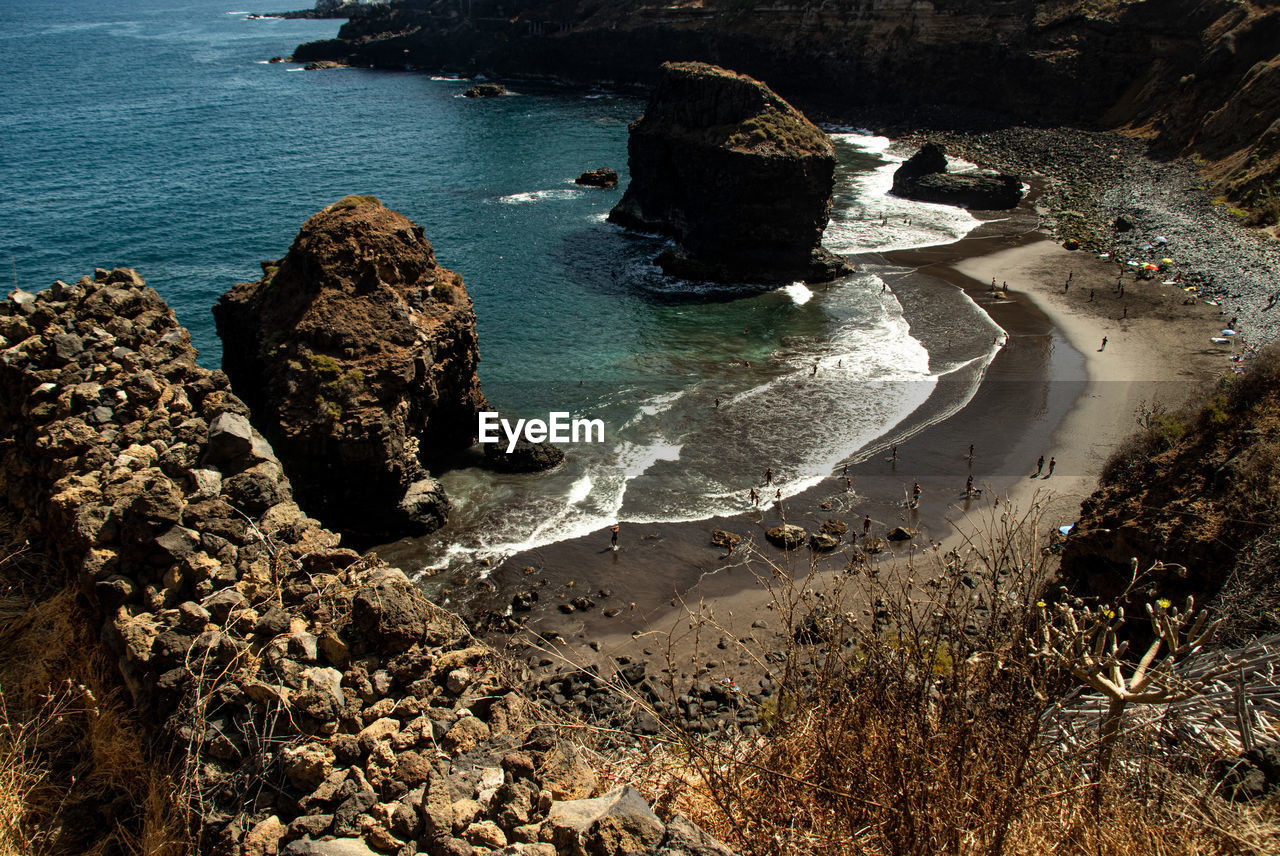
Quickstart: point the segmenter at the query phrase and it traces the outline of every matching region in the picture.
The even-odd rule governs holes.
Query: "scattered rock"
[[[796,549],[805,543],[806,531],[801,527],[791,524],[783,524],[767,530],[765,534],[767,539],[776,546],[789,550]]]
[[[984,210],[1015,208],[1022,198],[1022,181],[1016,176],[991,172],[949,173],[945,151],[940,145],[929,141],[919,151],[900,166],[894,175],[892,193],[901,197],[920,201],[954,205]]]

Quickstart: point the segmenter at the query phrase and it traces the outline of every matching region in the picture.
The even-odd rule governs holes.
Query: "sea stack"
[[[898,196],[919,201],[953,205],[982,210],[1001,210],[1016,207],[1022,198],[1022,182],[1018,176],[988,171],[965,173],[949,173],[945,149],[933,142],[927,142],[916,154],[902,164],[894,174],[892,193]]]
[[[671,236],[677,245],[657,258],[668,274],[698,279],[728,282],[829,281],[850,271],[849,265],[820,246],[830,214],[835,165],[835,153],[830,139],[804,116],[765,85],[749,77],[707,63],[664,63],[654,92],[643,116],[631,125],[628,149],[631,181],[623,198],[608,217],[622,226]]]
[[[367,541],[431,532],[446,522],[448,505],[443,492],[425,467],[473,443],[479,411],[487,407],[476,373],[479,360],[474,311],[460,276],[438,265],[421,227],[369,196],[348,196],[307,220],[283,260],[263,263],[264,275],[258,282],[239,284],[221,297],[213,312],[224,346],[223,366],[236,392],[251,408],[254,424],[269,439],[291,478],[299,505],[328,526]]]

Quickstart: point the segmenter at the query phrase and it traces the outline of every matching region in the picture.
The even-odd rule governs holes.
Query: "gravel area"
[[[930,138],[943,143],[951,153],[987,167],[1043,177],[1045,215],[1060,240],[1077,239],[1084,247],[1116,252],[1125,257],[1174,259],[1170,269],[1190,285],[1198,285],[1200,296],[1220,300],[1226,318],[1238,317],[1237,326],[1252,344],[1263,345],[1280,339],[1280,300],[1272,301],[1272,295],[1280,295],[1280,242],[1265,233],[1242,226],[1225,205],[1215,205],[1193,163],[1184,160],[1160,161],[1147,157],[1145,142],[1113,133],[1065,129],[1007,128],[980,132],[933,132],[909,135],[919,140]],[[1126,231],[1116,229],[1118,217],[1133,227]]]

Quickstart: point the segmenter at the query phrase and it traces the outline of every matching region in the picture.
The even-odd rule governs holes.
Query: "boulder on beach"
[[[348,196],[307,220],[283,260],[263,264],[264,276],[257,282],[239,284],[221,297],[213,312],[224,347],[223,366],[237,394],[249,405],[255,426],[268,438],[291,479],[298,504],[328,526],[364,539],[386,539],[433,531],[446,521],[448,506],[440,486],[429,478],[425,462],[446,459],[471,445],[477,430],[477,412],[487,408],[476,372],[479,359],[474,311],[460,276],[439,266],[421,228],[372,197]]]
[[[584,171],[574,182],[579,185],[606,188],[615,187],[618,183],[618,175],[615,169],[604,167],[600,167]]]
[[[1018,176],[990,171],[967,173],[949,173],[945,150],[937,143],[929,142],[895,171],[892,188],[892,194],[905,198],[926,202],[954,205],[981,210],[1006,209],[1016,207],[1022,197],[1022,182]]]
[[[892,529],[887,533],[886,538],[890,541],[898,542],[911,540],[918,534],[916,529],[898,526]]]
[[[850,272],[849,265],[820,246],[830,214],[836,156],[830,138],[760,81],[703,62],[664,63],[645,114],[631,125],[628,149],[631,180],[624,196],[608,217],[624,227],[670,236],[676,245],[656,260],[666,273],[687,278],[728,282],[826,282]]]
[[[820,527],[820,532],[838,537],[842,536],[848,531],[848,524],[841,520],[832,518],[823,522]]]
[[[834,550],[839,546],[840,540],[838,536],[832,535],[825,532],[814,533],[810,538],[810,548],[816,552],[830,552]]]
[[[735,533],[731,533],[721,529],[717,529],[713,531],[711,541],[712,545],[732,550],[741,542],[741,536]]]
[[[766,530],[766,539],[776,546],[788,550],[796,549],[805,543],[807,532],[801,527],[790,524],[783,524]]]

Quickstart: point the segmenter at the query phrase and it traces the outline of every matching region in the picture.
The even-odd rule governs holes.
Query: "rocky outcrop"
[[[892,191],[897,196],[920,201],[987,210],[1014,208],[1022,199],[1022,182],[1018,176],[985,171],[970,173],[949,173],[945,150],[936,143],[929,142],[898,168],[894,175]]]
[[[338,536],[301,512],[268,442],[252,428],[224,373],[200,368],[186,332],[160,297],[133,270],[119,269],[32,294],[18,291],[0,304],[0,476],[4,503],[46,561],[51,584],[77,586],[134,702],[130,715],[152,734],[146,744],[159,776],[194,777],[186,821],[199,835],[198,852],[222,856],[273,854],[469,853],[488,850],[548,856],[608,852],[724,856],[724,848],[678,815],[663,823],[630,789],[604,790],[580,746],[549,726],[536,726],[516,668],[476,641],[457,617],[435,606],[399,570],[341,547]],[[96,819],[79,808],[76,823]]]
[[[508,452],[506,446],[500,443],[484,444],[484,458],[486,467],[496,472],[517,473],[526,473],[550,470],[562,463],[565,457],[564,451],[547,442],[534,443],[522,437],[517,440],[514,449]]]
[[[821,247],[821,237],[830,215],[835,163],[834,148],[824,133],[762,83],[734,72],[701,63],[666,63],[644,115],[631,126],[628,147],[631,181],[623,198],[610,213],[609,220],[627,227],[669,235],[677,245],[657,259],[667,273],[690,278],[733,282],[828,281],[850,271],[848,265]]]
[[[439,266],[421,228],[371,197],[347,197],[307,220],[284,259],[265,264],[261,281],[238,285],[222,297],[213,311],[224,346],[224,368],[238,394],[249,404],[255,424],[268,437],[287,468],[300,504],[325,524],[368,540],[433,531],[447,520],[447,501],[423,464],[441,460],[471,444],[484,401],[476,374],[479,359],[473,308],[460,276]]]
[[[609,188],[618,185],[618,175],[615,169],[605,167],[600,167],[584,171],[575,181],[577,185]]]
[[[488,83],[481,83],[468,88],[463,92],[463,96],[469,98],[487,98],[503,96],[510,93],[506,87],[500,84]]]

